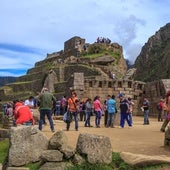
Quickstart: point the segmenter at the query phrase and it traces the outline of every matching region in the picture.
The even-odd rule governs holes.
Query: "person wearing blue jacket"
[[[106,103],[108,114],[107,123],[106,127],[110,127],[114,128],[114,116],[115,118],[114,114],[116,114],[116,101],[110,96],[112,95],[108,95],[108,99]]]

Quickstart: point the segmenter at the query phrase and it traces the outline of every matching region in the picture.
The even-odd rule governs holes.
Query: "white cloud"
[[[63,49],[65,41],[76,35],[86,39],[86,42],[92,43],[95,42],[98,36],[102,36],[110,38],[112,41],[120,43],[122,45],[125,52],[125,57],[130,60],[134,61],[140,51],[141,47],[148,39],[151,36],[170,20],[170,13],[169,8],[170,4],[169,0],[123,0],[74,0],[70,1],[66,0],[31,0],[27,1],[19,0],[7,0],[3,1],[0,1],[0,20],[1,24],[0,35],[0,44],[18,44],[28,47],[33,47],[39,51],[34,53],[20,52],[7,50],[4,52],[0,45],[0,55],[2,62],[0,64],[0,68],[16,68],[33,67],[35,63],[45,58],[46,54],[58,51]]]

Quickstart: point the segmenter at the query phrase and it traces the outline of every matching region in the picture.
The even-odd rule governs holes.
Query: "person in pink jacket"
[[[97,128],[100,128],[100,122],[102,115],[102,105],[100,101],[100,96],[96,96],[94,99],[93,105],[94,109],[95,119],[95,124]]]

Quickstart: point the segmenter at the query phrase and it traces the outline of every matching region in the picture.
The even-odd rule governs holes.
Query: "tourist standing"
[[[80,102],[79,109],[80,107],[79,111],[80,115],[80,121],[85,121],[86,119],[86,112],[85,114],[86,106],[85,101],[81,101],[83,102]]]
[[[116,114],[116,102],[112,97],[111,99],[111,95],[108,95],[108,99],[106,103],[107,107],[108,114],[107,123],[106,127],[110,127],[113,128],[114,126],[114,116],[115,118],[114,114]]]
[[[103,108],[104,114],[104,124],[106,128],[107,125],[108,114],[107,105],[107,100],[108,100],[107,98],[104,102]]]
[[[62,96],[64,97],[61,99],[61,115],[64,115],[67,109],[67,101],[66,96]]]
[[[61,100],[60,99],[56,100],[56,101],[55,105],[56,103],[55,108],[55,114],[53,115],[59,116],[61,112]]]
[[[74,90],[71,94],[71,96],[68,100],[68,115],[70,118],[68,119],[71,119],[66,121],[67,126],[66,127],[67,131],[69,130],[72,117],[72,116],[74,117],[75,125],[75,130],[78,131],[78,111],[79,103],[76,92]]]
[[[40,94],[38,98],[40,102],[40,108],[39,106],[40,114],[39,129],[40,130],[42,130],[42,126],[44,122],[45,118],[45,115],[47,115],[48,121],[49,119],[50,127],[51,131],[54,132],[55,132],[54,127],[54,126],[52,118],[52,106],[53,104],[56,100],[56,98],[49,92],[47,88],[44,88],[42,93]]]
[[[142,106],[144,113],[144,121],[143,125],[149,125],[149,102],[147,98],[144,98],[143,106]]]
[[[167,114],[167,116],[164,121],[161,127],[160,131],[165,132],[166,127],[168,124],[170,120],[170,90],[166,93],[166,97],[165,95],[166,99],[165,97],[166,103],[165,107]]]
[[[161,121],[163,121],[164,108],[165,106],[164,99],[160,99],[160,103],[159,101],[157,105],[158,115],[158,122]]]
[[[96,96],[94,99],[93,105],[94,107],[95,120],[95,124],[97,128],[100,128],[100,122],[102,115],[102,105],[100,101],[100,96]]]
[[[123,96],[125,95],[119,95],[120,101],[120,127],[123,128],[124,128],[125,123],[125,119],[126,120],[130,128],[131,126],[132,128],[132,125],[130,121],[128,116],[129,112],[129,105],[128,100]]]
[[[92,113],[92,105],[91,100],[92,99],[88,98],[85,103],[86,107],[85,113],[86,113],[85,127],[92,127],[90,122],[90,118]]]
[[[133,123],[132,119],[133,109],[134,103],[129,96],[128,100],[129,106],[129,110],[128,117],[129,115],[129,120],[131,123],[132,125]]]

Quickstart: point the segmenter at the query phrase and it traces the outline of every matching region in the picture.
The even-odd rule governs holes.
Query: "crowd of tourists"
[[[101,43],[100,44],[102,43],[109,44],[111,43],[111,40],[108,38],[102,37],[98,37],[97,39],[97,43]]]
[[[9,102],[4,106],[3,110],[5,115],[13,118],[13,126],[24,125],[34,125],[35,123],[33,111],[36,107],[39,111],[38,129],[42,131],[43,125],[47,124],[46,120],[46,116],[49,122],[51,132],[55,132],[53,117],[58,116],[63,116],[63,119],[66,125],[66,130],[68,131],[73,120],[75,125],[75,130],[78,131],[79,127],[79,121],[84,121],[84,127],[92,127],[101,128],[101,121],[102,115],[104,118],[104,126],[107,128],[115,128],[115,121],[118,110],[120,114],[120,128],[124,128],[126,122],[130,129],[133,125],[133,111],[134,103],[130,97],[126,98],[126,96],[120,92],[118,96],[112,95],[108,95],[103,104],[100,96],[97,96],[93,99],[88,98],[86,99],[80,100],[77,95],[75,91],[71,91],[71,97],[64,96],[60,99],[56,99],[53,94],[49,92],[47,88],[43,88],[41,92],[37,93],[35,97],[31,96],[24,101],[14,100],[16,101]],[[161,131],[164,132],[167,125],[170,120],[170,91],[168,91],[165,97],[161,99],[157,106],[159,110],[158,121],[164,121],[161,128]],[[143,104],[141,108],[144,114],[144,121],[143,125],[149,125],[149,107],[150,103],[147,98],[144,98]],[[95,116],[94,122],[91,122],[91,116]],[[114,100],[117,96],[118,100]]]

